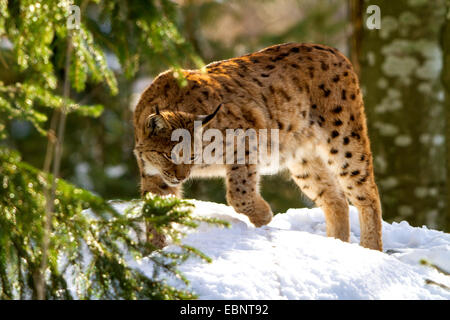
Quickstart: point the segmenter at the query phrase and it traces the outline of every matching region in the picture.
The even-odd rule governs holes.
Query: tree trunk
[[[443,54],[442,82],[444,87],[445,95],[444,105],[445,113],[446,128],[445,132],[446,150],[446,164],[447,190],[446,200],[447,198],[446,222],[447,231],[450,225],[450,154],[450,0],[446,0],[446,18],[443,26],[441,30],[441,46]]]
[[[442,56],[439,36],[445,19],[445,0],[428,1],[424,0],[370,1],[365,0],[363,8],[363,27],[359,60],[361,67],[361,79],[374,158],[375,172],[382,199],[384,220],[407,220],[417,227],[425,224],[431,227],[447,230],[449,226],[446,222],[447,200],[446,176],[445,119],[446,110],[444,106],[443,87],[440,76]],[[378,5],[381,10],[381,30],[368,30],[365,25],[367,17],[366,10],[368,5]]]
[[[359,58],[361,55],[361,47],[363,32],[363,20],[364,12],[363,14],[364,0],[349,0],[349,14],[351,23],[352,31],[352,35],[349,42],[350,52],[350,59],[355,70],[359,77],[361,75]]]

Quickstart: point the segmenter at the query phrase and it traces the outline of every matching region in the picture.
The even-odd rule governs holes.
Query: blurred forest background
[[[67,118],[60,176],[80,187],[90,190],[107,199],[138,199],[138,171],[133,152],[132,111],[140,94],[158,73],[170,67],[195,68],[207,63],[252,52],[270,45],[286,42],[316,42],[338,48],[350,58],[359,72],[365,100],[377,182],[379,186],[383,205],[383,218],[388,221],[408,220],[414,226],[424,226],[450,231],[450,5],[448,0],[244,0],[118,1],[85,1],[73,1],[81,7],[81,19],[91,33],[99,50],[105,53],[106,65],[98,67],[102,81],[87,81],[81,72],[79,86],[74,80],[68,94],[78,105],[103,106],[104,110],[98,118],[91,118],[74,112]],[[2,120],[8,134],[0,143],[18,151],[24,161],[38,168],[44,168],[48,135],[42,135],[28,117]],[[274,212],[284,212],[289,208],[313,205],[282,172],[278,176],[264,177],[262,185],[263,197],[270,203]],[[13,67],[20,58],[8,38],[8,30],[2,35],[0,24],[0,98],[9,99],[2,87],[27,80],[27,70]],[[185,197],[226,203],[222,179],[189,181],[185,186]],[[378,5],[381,10],[381,30],[369,30],[366,25],[368,5]],[[63,54],[47,57],[60,67],[52,70],[58,84],[64,81]],[[168,22],[173,22],[158,37],[146,38],[146,33]],[[82,54],[75,50],[73,64],[86,62]],[[63,43],[54,41],[50,47],[61,54]],[[159,15],[165,5],[173,19],[164,20],[165,14]],[[27,101],[25,96],[21,104],[32,103],[39,109],[39,101]],[[0,0],[0,12],[3,3],[13,7],[13,1]],[[41,112],[51,119],[51,110],[42,108]],[[167,46],[166,38],[174,39],[175,46]],[[20,1],[31,5],[44,1]],[[51,123],[44,121],[43,127],[47,130]],[[46,40],[37,38],[36,47]],[[53,88],[63,92],[62,84]],[[17,102],[17,109],[22,111],[23,106]],[[95,80],[91,71],[86,73]]]

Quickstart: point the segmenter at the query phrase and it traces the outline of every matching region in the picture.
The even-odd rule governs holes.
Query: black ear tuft
[[[149,132],[148,136],[156,135],[160,131],[166,128],[168,126],[167,125],[164,119],[160,114],[158,109],[157,108],[157,113],[151,115],[147,118],[146,122],[146,126]]]
[[[216,108],[214,112],[208,115],[203,117],[199,117],[199,120],[200,118],[202,122],[202,126],[206,126],[216,115],[220,109],[223,105],[223,103],[222,103],[220,104],[219,104],[217,108]]]

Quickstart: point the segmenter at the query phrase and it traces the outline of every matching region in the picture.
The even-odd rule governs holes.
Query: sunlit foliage
[[[43,248],[42,241],[45,231],[46,200],[45,193],[50,187],[53,177],[23,161],[18,153],[12,150],[14,143],[9,136],[11,123],[18,120],[29,122],[42,136],[51,138],[54,133],[49,131],[49,115],[55,110],[63,110],[70,118],[72,113],[82,116],[99,117],[104,109],[102,105],[77,103],[77,92],[82,92],[90,85],[101,85],[109,95],[116,95],[119,89],[116,74],[108,63],[107,55],[116,57],[121,71],[131,78],[145,60],[157,59],[167,66],[178,67],[180,59],[189,59],[200,63],[178,31],[174,22],[175,3],[167,1],[114,1],[24,0],[16,1],[0,0],[0,242],[0,299],[37,298],[37,279],[42,276],[41,269],[44,249],[48,257],[44,274],[46,284],[45,297],[49,299],[93,298],[108,299],[173,299],[194,298],[189,292],[177,290],[156,279],[156,273],[164,272],[182,278],[177,269],[178,264],[192,255],[209,260],[195,249],[179,244],[181,233],[172,229],[172,223],[192,227],[196,226],[196,220],[190,216],[189,204],[174,198],[149,197],[144,204],[144,210],[138,205],[124,215],[119,214],[111,205],[100,197],[57,178],[52,216],[49,248]],[[150,257],[155,265],[153,277],[129,266],[125,258],[125,252],[137,260],[155,250],[142,236],[142,226],[155,220],[159,213],[165,213],[164,219],[159,218],[157,229],[165,232],[180,249],[177,253],[160,253]],[[77,5],[80,12],[80,24],[72,25],[67,23],[74,13],[72,5]],[[38,150],[44,155],[46,145],[44,141]],[[64,94],[64,88],[68,84],[70,90]]]

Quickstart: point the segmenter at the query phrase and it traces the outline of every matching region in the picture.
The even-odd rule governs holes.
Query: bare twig
[[[4,59],[2,54],[0,50],[0,61],[5,69],[9,69],[8,65]]]
[[[426,279],[425,282],[426,284],[431,285],[436,285],[442,288],[442,289],[449,290],[450,290],[450,287],[449,287],[445,285],[434,281],[430,279]]]
[[[48,250],[50,242],[50,235],[52,227],[52,222],[57,182],[56,180],[59,175],[62,156],[65,128],[68,109],[68,102],[70,94],[70,86],[71,88],[69,73],[72,53],[73,49],[72,36],[72,30],[68,29],[67,43],[65,61],[65,72],[63,88],[63,96],[64,102],[61,110],[55,110],[52,117],[48,137],[48,141],[44,166],[44,171],[50,174],[50,169],[53,163],[52,171],[51,182],[45,189],[46,208],[44,224],[44,232],[42,246],[42,257],[40,271],[38,276],[35,282],[37,299],[42,300],[46,298],[45,275],[48,263]],[[80,11],[84,12],[89,1],[83,0]]]
[[[68,101],[70,93],[70,82],[69,73],[72,50],[73,50],[71,34],[69,33],[67,40],[65,67],[65,75],[63,93],[64,103],[61,110],[54,113],[52,117],[48,138],[48,142],[44,167],[44,171],[49,173],[51,165],[53,161],[53,167],[51,180],[51,184],[46,189],[45,195],[46,201],[46,208],[44,232],[42,247],[42,256],[40,273],[36,283],[37,299],[41,300],[45,299],[45,272],[47,268],[48,251],[50,239],[52,217],[53,217],[55,195],[57,182],[55,181],[59,175],[61,161],[65,127],[68,105]],[[55,130],[58,124],[58,128],[57,137],[55,137]]]
[[[449,272],[434,264],[424,259],[421,259],[420,262],[420,264],[425,265],[431,267],[435,269],[439,272],[445,275],[450,276],[450,274]]]
[[[435,269],[439,272],[449,277],[450,273],[434,264],[424,259],[419,260],[420,264],[431,267]],[[425,279],[425,283],[429,285],[436,285],[444,289],[449,290],[450,290],[450,287],[447,286],[443,284],[437,282],[430,279]]]

